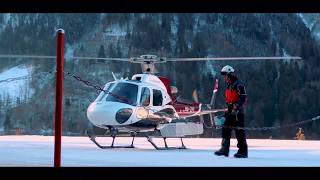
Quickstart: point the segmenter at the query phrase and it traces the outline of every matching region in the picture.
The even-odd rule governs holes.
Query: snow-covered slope
[[[11,79],[30,75],[32,71],[32,68],[24,66],[16,66],[1,72],[0,73],[0,94],[2,101],[7,101],[9,97],[10,99],[11,105],[13,105],[17,103],[17,98],[20,98],[21,101],[27,99],[33,94],[33,90],[30,87],[29,83],[29,79],[23,79],[11,81]],[[9,79],[8,81],[3,81],[6,80]]]
[[[183,166],[190,167],[205,166],[214,167],[294,167],[307,166],[320,167],[320,141],[277,140],[263,139],[248,139],[249,151],[249,159],[238,159],[231,157],[236,151],[236,140],[232,138],[230,157],[217,157],[212,153],[219,148],[221,139],[193,138],[188,138],[184,140],[186,146],[190,149],[184,150],[177,150],[157,151],[147,142],[146,138],[136,138],[135,143],[136,149],[99,149],[86,137],[62,137],[62,166],[95,166],[110,167],[129,166],[146,167],[150,166],[163,167]],[[50,136],[0,136],[0,166],[53,166],[54,137]],[[123,145],[131,143],[131,138],[122,137],[115,140],[116,145]],[[180,139],[168,139],[168,146],[180,145]],[[104,143],[111,143],[111,138],[99,139],[97,140]],[[163,139],[155,139],[155,142],[161,145]]]
[[[318,42],[319,44],[320,40],[320,26],[319,22],[320,18],[320,14],[318,13],[298,13],[297,15],[299,16],[304,23],[305,25],[310,31],[314,37]]]

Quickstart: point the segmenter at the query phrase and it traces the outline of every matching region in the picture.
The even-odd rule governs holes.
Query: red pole
[[[55,113],[55,121],[54,125],[55,131],[54,154],[54,167],[60,167],[61,165],[61,146],[62,126],[62,104],[63,88],[63,84],[64,54],[64,30],[62,29],[58,29],[56,35],[57,33],[57,50],[56,71],[57,69],[56,76],[56,84]]]

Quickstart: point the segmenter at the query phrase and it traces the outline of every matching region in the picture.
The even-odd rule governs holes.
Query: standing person
[[[227,65],[222,68],[221,73],[224,77],[225,83],[226,81],[227,87],[225,93],[225,99],[227,107],[227,111],[225,112],[225,116],[226,120],[225,121],[224,126],[239,127],[244,127],[244,110],[243,110],[247,97],[244,84],[240,81],[234,73],[234,69],[231,66]],[[242,129],[235,129],[235,132],[238,143],[237,146],[239,148],[237,153],[233,155],[236,158],[248,158],[248,148],[245,135],[245,131]],[[215,152],[215,155],[222,156],[228,156],[229,154],[230,141],[232,129],[227,127],[222,127],[222,139],[221,148]]]

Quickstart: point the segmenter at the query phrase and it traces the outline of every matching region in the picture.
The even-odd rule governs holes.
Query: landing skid
[[[96,141],[96,136],[90,134],[87,130],[86,133],[90,140],[98,147],[102,149],[120,148],[135,148],[135,146],[133,145],[135,137],[135,134],[130,135],[133,137],[131,144],[132,145],[122,146],[115,146],[114,143],[116,136],[117,135],[113,134],[111,135],[112,139],[113,137],[111,145],[106,146],[102,145]],[[160,147],[156,145],[150,136],[146,136],[147,139],[150,144],[157,150],[168,150],[183,149],[187,149],[183,142],[182,138],[180,138],[181,140],[181,144],[183,144],[179,147],[170,147],[168,146],[166,141],[166,137],[163,137],[164,142],[165,146],[166,147]]]
[[[86,133],[91,141],[100,148],[103,149],[118,148],[135,148],[134,145],[133,146],[135,136],[131,136],[133,137],[131,144],[132,145],[122,146],[114,146],[114,141],[116,137],[114,134],[112,137],[113,139],[111,145],[109,146],[104,146],[97,142],[95,138],[96,138],[95,136],[90,134],[91,133],[86,132]]]
[[[147,136],[146,139],[147,137],[148,143],[149,141],[151,145],[157,150],[168,150],[183,149],[187,149],[183,142],[182,138],[180,138],[181,140],[181,144],[183,144],[179,147],[168,147],[166,140],[166,139],[167,138],[163,137],[165,145],[165,147],[160,147],[156,145],[153,141],[151,137]]]

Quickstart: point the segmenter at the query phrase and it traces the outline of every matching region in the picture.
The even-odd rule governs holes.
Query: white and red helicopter
[[[213,125],[212,118],[216,112],[225,112],[224,108],[215,110],[214,106],[215,96],[218,89],[218,78],[214,82],[214,87],[211,99],[210,104],[203,104],[198,102],[198,97],[194,95],[194,101],[189,100],[185,100],[175,96],[178,91],[176,87],[170,85],[170,80],[165,77],[158,76],[154,74],[155,64],[169,62],[207,61],[212,60],[216,61],[220,60],[224,61],[235,60],[297,60],[301,57],[229,57],[207,58],[161,58],[155,55],[143,55],[136,58],[107,58],[85,57],[68,57],[68,59],[82,59],[84,60],[97,59],[109,61],[124,61],[134,63],[140,63],[144,73],[133,75],[131,79],[118,79],[114,77],[114,81],[106,83],[102,91],[95,100],[89,106],[87,110],[87,117],[94,126],[104,129],[111,134],[113,139],[111,145],[103,146],[96,141],[96,136],[88,132],[87,133],[91,141],[95,143],[98,147],[103,149],[110,148],[134,148],[134,139],[137,133],[146,132],[157,132],[164,140],[165,147],[159,147],[153,142],[152,137],[146,135],[147,139],[157,150],[166,149],[185,149],[186,147],[183,142],[182,138],[189,136],[202,134],[204,121],[202,115],[206,114],[210,115],[210,124]],[[114,141],[119,132],[124,132],[129,133],[133,138],[130,146],[114,146]],[[1,54],[0,58],[46,58],[55,59],[57,56],[17,55],[5,55]],[[166,140],[169,137],[181,138],[181,147],[168,147]],[[196,121],[189,119],[198,115],[200,120]]]
[[[95,137],[89,134],[90,139],[100,148],[119,147],[113,145],[115,136],[119,131],[130,132],[134,139],[135,134],[141,132],[156,131],[160,131],[161,136],[164,137],[165,147],[160,148],[153,142],[151,137],[147,136],[149,142],[157,149],[175,149],[167,147],[166,137],[184,137],[190,135],[203,134],[203,127],[201,122],[190,122],[185,119],[196,116],[224,111],[224,109],[212,109],[214,99],[218,86],[218,82],[216,79],[211,103],[208,110],[202,110],[202,104],[196,101],[185,100],[174,96],[178,91],[176,87],[170,85],[170,81],[168,78],[154,75],[153,71],[155,63],[162,63],[173,60],[169,59],[160,58],[154,55],[142,55],[141,57],[128,59],[129,62],[136,63],[141,63],[144,73],[133,75],[131,79],[116,79],[106,84],[103,90],[99,95],[94,102],[89,105],[87,112],[87,117],[92,124],[98,127],[110,130],[113,140],[111,146],[101,146],[95,139]],[[133,147],[133,140],[130,146],[119,146],[122,147]],[[181,138],[182,146],[177,148],[185,148]]]
[[[154,55],[143,55],[139,57],[127,59],[111,58],[99,58],[101,59],[110,60],[127,61],[133,63],[140,63],[144,72],[141,74],[134,74],[131,79],[116,79],[114,75],[115,80],[106,84],[103,90],[99,95],[94,102],[89,105],[87,112],[87,117],[92,124],[103,129],[109,130],[113,139],[111,146],[103,146],[95,140],[95,136],[88,133],[89,138],[101,149],[121,147],[134,148],[133,144],[135,135],[140,132],[160,132],[160,136],[163,137],[165,147],[160,147],[155,144],[150,136],[146,136],[148,141],[157,149],[184,149],[186,148],[181,138],[189,136],[203,134],[203,119],[202,115],[210,114],[210,123],[213,124],[212,117],[216,112],[224,112],[226,109],[214,109],[215,95],[218,89],[218,78],[215,82],[210,104],[205,105],[198,102],[197,97],[194,97],[194,101],[186,100],[178,98],[175,95],[178,91],[176,87],[170,85],[170,81],[167,77],[156,76],[153,72],[157,63],[184,61],[230,60],[247,60],[298,59],[301,57],[239,57],[217,58],[161,58]],[[133,138],[130,146],[114,146],[114,141],[117,134],[122,131],[130,133]],[[169,137],[177,137],[181,139],[181,147],[168,147],[166,140]],[[189,118],[199,116],[200,120],[196,123]]]

